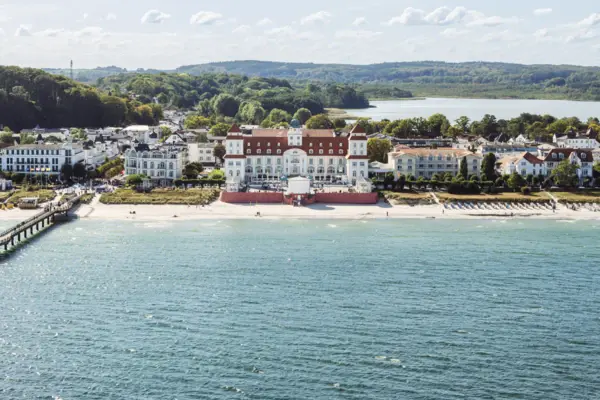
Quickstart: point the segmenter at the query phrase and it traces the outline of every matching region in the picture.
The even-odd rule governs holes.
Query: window
[[[343,143],[341,141],[339,144],[339,147],[343,147]]]
[[[277,154],[281,154],[281,149],[277,149]]]
[[[363,167],[365,166],[365,163],[364,162],[360,162],[360,166]]]
[[[323,147],[323,143],[319,143],[319,147]]]
[[[357,167],[357,162],[353,162],[352,165],[353,167]]]
[[[280,147],[281,145],[281,143],[277,143],[277,147]],[[281,151],[279,150],[278,150],[279,152]]]
[[[310,160],[309,158],[309,165],[313,165],[313,161],[315,161],[311,158]]]
[[[333,152],[333,150],[329,150],[329,154],[331,155],[335,154]]]
[[[281,165],[281,159],[277,159],[277,165]]]
[[[333,144],[331,143],[329,143],[329,147],[333,147]]]
[[[247,149],[247,154],[251,154],[251,149]]]
[[[313,147],[313,143],[311,141],[309,144],[309,147]]]
[[[259,165],[261,165],[261,159],[260,158],[256,160],[256,164]]]
[[[266,152],[267,154],[271,154],[271,149],[267,149]]]
[[[319,151],[320,156],[321,155],[323,154],[323,150],[321,148]]]
[[[342,149],[340,149],[339,152],[340,155],[344,155],[342,154],[344,153]]]
[[[319,165],[323,165],[324,163],[323,159],[321,159],[323,158],[319,159]]]
[[[257,147],[260,147],[260,142],[257,142]]]
[[[315,152],[311,149],[309,151],[310,156],[311,155]]]
[[[261,154],[261,149],[257,149],[257,154]]]
[[[267,142],[267,147],[270,147],[271,146],[270,142]]]

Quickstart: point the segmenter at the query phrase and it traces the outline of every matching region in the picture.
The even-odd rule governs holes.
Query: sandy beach
[[[257,218],[257,213],[264,219],[346,219],[350,220],[371,219],[485,219],[512,218],[568,220],[600,220],[600,213],[582,210],[574,211],[559,205],[556,212],[536,210],[521,211],[507,212],[500,211],[446,210],[440,205],[420,206],[404,206],[387,204],[382,202],[376,205],[337,205],[317,204],[306,207],[293,207],[288,205],[272,204],[245,205],[216,202],[208,206],[158,205],[106,205],[99,202],[97,196],[90,205],[80,205],[74,212],[80,219],[105,220],[131,220],[146,221],[252,219]],[[16,210],[0,211],[0,220],[21,221],[31,216],[40,210]]]

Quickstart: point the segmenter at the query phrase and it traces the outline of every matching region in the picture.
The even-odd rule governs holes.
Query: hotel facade
[[[306,176],[317,182],[326,182],[341,181],[355,184],[360,177],[368,178],[367,134],[358,125],[351,133],[341,133],[326,129],[320,130],[304,129],[298,121],[292,121],[290,129],[254,129],[244,134],[236,124],[232,126],[226,138],[225,172],[228,181],[247,182],[277,182],[283,177]]]
[[[84,161],[85,157],[83,146],[79,144],[68,143],[51,145],[43,144],[33,144],[13,146],[5,148],[0,150],[0,169],[4,171],[16,173],[28,174],[59,175],[63,165],[67,164],[72,165]]]
[[[388,153],[388,165],[394,173],[396,179],[401,175],[407,176],[412,175],[416,178],[422,177],[429,179],[435,174],[444,174],[448,173],[455,175],[459,174],[461,161],[466,158],[468,170],[468,176],[473,175],[480,176],[482,159],[482,155],[471,152],[467,150],[446,148],[440,149],[407,149],[399,146],[393,152]]]

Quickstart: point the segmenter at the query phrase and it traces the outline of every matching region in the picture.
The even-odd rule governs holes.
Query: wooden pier
[[[83,194],[81,194],[64,203],[64,204],[46,206],[43,211],[24,221],[20,222],[16,225],[0,233],[0,256],[4,256],[21,245],[25,244],[27,241],[45,230],[60,220],[66,219],[70,210],[77,205],[78,205]]]

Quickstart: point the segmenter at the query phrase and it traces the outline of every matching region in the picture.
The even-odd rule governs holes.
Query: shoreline
[[[512,217],[509,212],[496,213],[488,211],[446,210],[441,205],[430,205],[412,206],[381,203],[374,205],[337,205],[317,204],[305,207],[295,207],[279,204],[232,204],[217,202],[207,206],[163,205],[107,205],[99,203],[97,198],[89,205],[81,205],[74,211],[74,215],[83,220],[160,221],[237,220],[261,219],[274,220],[376,220],[389,219],[397,220],[406,219],[461,220],[508,220],[512,219],[543,220],[600,220],[600,213],[588,211],[572,211],[560,205],[555,214],[551,211],[514,211]],[[13,210],[0,212],[0,220],[17,222],[25,219],[39,211],[36,210]]]

